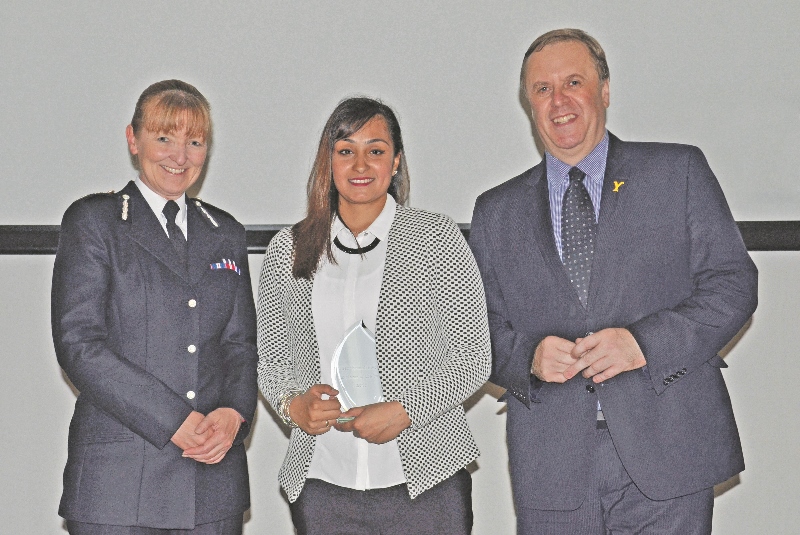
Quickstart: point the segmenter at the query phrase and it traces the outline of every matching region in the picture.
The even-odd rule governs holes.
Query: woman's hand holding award
[[[349,329],[335,350],[331,364],[331,372],[333,387],[339,391],[338,398],[342,408],[346,411],[356,407],[360,407],[384,401],[377,359],[375,337],[366,327],[363,322],[359,322]],[[354,418],[339,418],[338,423],[344,423]]]

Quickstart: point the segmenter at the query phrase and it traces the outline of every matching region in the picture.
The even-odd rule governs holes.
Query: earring
[[[398,171],[396,169],[392,174],[392,176],[396,176]]]

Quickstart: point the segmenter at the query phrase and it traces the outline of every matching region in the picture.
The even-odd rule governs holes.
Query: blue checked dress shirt
[[[561,234],[561,228],[562,206],[564,195],[569,184],[569,171],[573,166],[566,164],[546,151],[545,155],[551,217],[557,251],[563,261]],[[588,155],[575,166],[582,170],[586,175],[584,182],[593,204],[595,212],[595,222],[599,216],[603,181],[606,166],[609,138],[607,130],[602,140]]]

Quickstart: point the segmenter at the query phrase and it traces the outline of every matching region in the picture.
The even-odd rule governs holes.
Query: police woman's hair
[[[134,135],[138,135],[142,128],[152,132],[160,132],[173,133],[180,130],[186,130],[189,136],[202,137],[206,143],[210,143],[210,139],[212,126],[211,121],[210,106],[206,98],[192,85],[180,80],[173,79],[156,82],[144,90],[137,101],[131,123]]]

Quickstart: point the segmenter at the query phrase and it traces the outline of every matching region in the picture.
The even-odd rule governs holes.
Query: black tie
[[[596,231],[595,213],[592,201],[583,181],[586,174],[575,166],[569,172],[570,182],[563,199],[561,228],[562,238],[562,249],[563,263],[567,269],[570,280],[576,289],[584,309],[587,305],[592,260],[594,252],[594,243]]]
[[[173,200],[169,200],[161,211],[166,216],[166,226],[169,237],[175,249],[178,259],[183,267],[186,265],[187,255],[187,242],[185,236],[175,222],[176,217],[179,211],[178,204]]]

